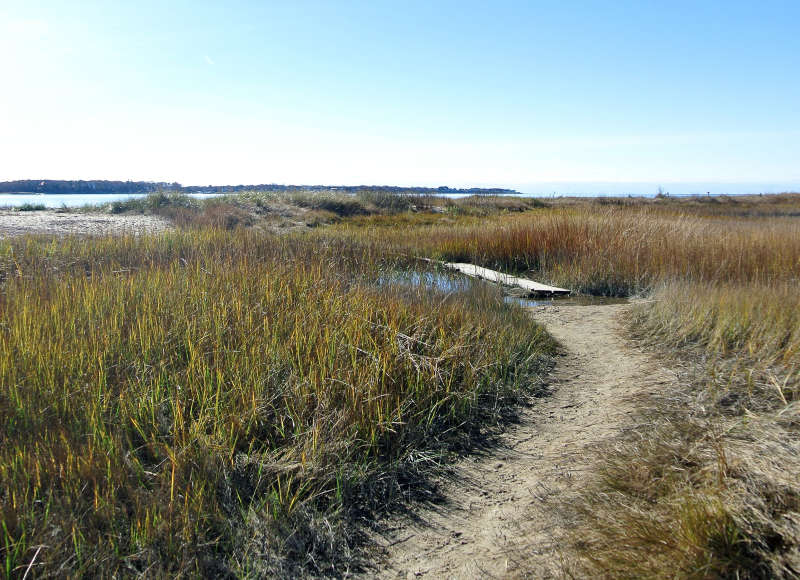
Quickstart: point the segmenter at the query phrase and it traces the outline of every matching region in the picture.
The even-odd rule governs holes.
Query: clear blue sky
[[[183,1],[0,1],[0,180],[24,178],[88,178],[174,180],[187,184],[280,182],[287,183],[505,185],[529,190],[564,181],[592,188],[632,182],[663,183],[709,182],[756,188],[800,186],[800,1],[653,2],[515,2]]]

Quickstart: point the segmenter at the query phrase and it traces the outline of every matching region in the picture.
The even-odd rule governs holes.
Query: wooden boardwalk
[[[522,289],[533,295],[549,295],[570,294],[570,290],[547,285],[514,276],[467,263],[442,263],[446,268],[458,271],[468,276]]]

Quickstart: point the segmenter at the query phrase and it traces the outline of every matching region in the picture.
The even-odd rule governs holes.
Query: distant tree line
[[[173,190],[182,187],[177,183],[132,181],[84,180],[18,180],[14,181],[0,182],[0,193],[32,193],[55,194],[80,194],[103,193],[146,193],[164,190]]]
[[[437,187],[366,186],[283,185],[279,184],[183,186],[179,183],[135,181],[83,180],[18,180],[12,181],[0,182],[0,193],[82,194],[101,193],[148,193],[160,191],[187,193],[233,193],[241,191],[340,191],[346,193],[370,192],[377,193],[428,195],[440,195],[454,193],[462,194],[489,195],[517,194],[516,190],[497,188],[453,188],[445,186]]]
[[[251,184],[250,185],[196,186],[179,186],[179,191],[187,193],[231,193],[241,191],[281,192],[304,191],[315,191],[326,192],[335,191],[354,194],[366,192],[375,193],[385,193],[402,195],[442,195],[452,193],[482,195],[494,195],[519,194],[514,189],[492,188],[454,188],[443,186],[434,188],[430,187],[419,187],[372,185],[342,186],[316,185]]]

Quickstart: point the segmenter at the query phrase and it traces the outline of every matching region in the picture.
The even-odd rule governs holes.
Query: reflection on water
[[[140,193],[82,194],[46,194],[22,193],[20,194],[0,194],[0,207],[18,207],[28,204],[37,206],[41,205],[47,208],[59,208],[64,207],[73,208],[88,205],[98,205],[122,200],[146,197],[148,194]],[[190,193],[190,197],[201,199],[218,196],[219,194]]]
[[[629,302],[628,298],[610,297],[602,297],[586,295],[571,295],[560,297],[529,299],[525,297],[508,295],[503,298],[507,303],[515,303],[523,307],[572,306],[597,306],[602,305],[625,304]]]
[[[380,277],[376,282],[380,285],[398,285],[410,287],[423,287],[427,289],[444,292],[459,292],[467,290],[478,281],[468,277],[452,271],[398,271]],[[524,295],[512,293],[504,296],[504,302],[511,304],[516,304],[524,308],[556,306],[591,306],[621,304],[629,303],[627,298],[589,296],[585,295],[572,295],[534,298]]]
[[[421,286],[431,290],[446,292],[453,292],[466,291],[473,282],[469,277],[447,272],[425,271],[398,271],[380,277],[376,282],[381,285]]]

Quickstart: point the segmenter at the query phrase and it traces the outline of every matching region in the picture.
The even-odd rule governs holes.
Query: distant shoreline
[[[192,193],[235,193],[241,191],[275,192],[312,191],[360,192],[366,190],[384,193],[411,194],[474,194],[478,195],[519,194],[515,189],[467,187],[455,188],[447,186],[429,187],[373,185],[287,185],[274,183],[227,185],[185,186],[177,182],[120,181],[100,180],[33,180],[0,181],[0,193],[15,194],[19,193],[34,194],[57,194],[61,195],[80,194],[143,194],[159,192]]]

